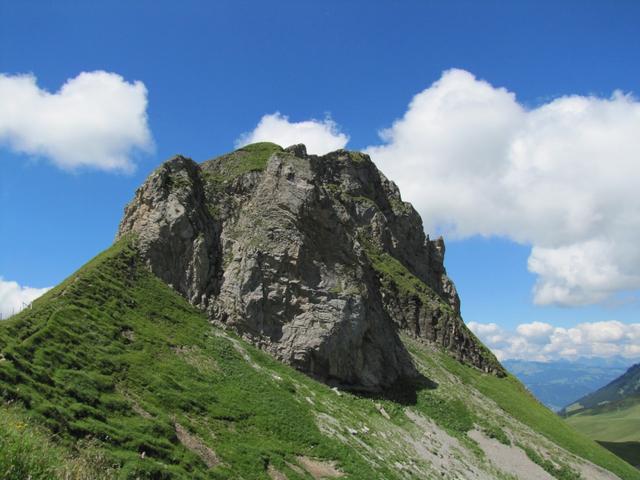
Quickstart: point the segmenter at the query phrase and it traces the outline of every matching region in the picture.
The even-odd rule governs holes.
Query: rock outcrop
[[[303,144],[283,149],[271,143],[251,145],[200,165],[178,155],[152,173],[127,208],[117,236],[136,234],[141,254],[151,270],[197,306],[207,311],[212,321],[232,328],[256,345],[310,375],[348,387],[376,390],[417,374],[398,332],[403,332],[447,349],[459,360],[500,376],[504,371],[493,355],[474,337],[461,320],[459,297],[443,266],[445,248],[442,239],[432,240],[425,236],[420,217],[410,204],[402,201],[396,185],[384,177],[365,154],[341,150],[322,156],[308,155]]]

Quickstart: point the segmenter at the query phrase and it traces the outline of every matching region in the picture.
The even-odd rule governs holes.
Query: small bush
[[[501,443],[505,445],[510,446],[511,445],[511,441],[504,431],[499,427],[495,425],[490,425],[483,428],[484,433],[490,438],[496,439]]]
[[[437,394],[431,391],[422,391],[419,395],[416,407],[422,412],[432,419],[440,426],[451,433],[458,436],[462,435],[474,428],[476,419],[474,414],[468,409],[464,402],[458,399],[449,399],[441,397]]]

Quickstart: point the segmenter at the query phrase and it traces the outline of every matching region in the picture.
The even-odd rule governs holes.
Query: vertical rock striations
[[[302,144],[283,149],[273,144],[265,143],[251,145],[200,165],[183,157],[174,157],[152,173],[126,210],[117,235],[136,234],[141,253],[151,270],[191,301],[207,311],[212,321],[231,327],[279,359],[323,380],[357,388],[376,390],[417,374],[410,357],[399,337],[399,330],[446,349],[459,360],[500,376],[504,371],[495,358],[468,330],[460,317],[460,302],[453,283],[449,279],[443,266],[444,246],[442,239],[433,241],[424,235],[421,219],[410,204],[403,202],[396,186],[384,177],[365,154],[341,150],[322,156],[308,155]]]

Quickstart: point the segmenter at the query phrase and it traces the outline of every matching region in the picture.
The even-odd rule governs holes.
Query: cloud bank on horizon
[[[640,359],[640,323],[626,324],[616,321],[595,322],[581,323],[571,328],[555,327],[545,322],[535,322],[518,325],[515,331],[507,330],[494,323],[484,323],[470,322],[468,326],[493,352],[499,360],[512,359],[543,361],[556,360],[560,358],[571,360],[582,357],[615,357],[620,356],[630,359]]]
[[[51,93],[39,87],[34,75],[10,75],[0,74],[0,143],[17,153],[46,158],[58,167],[67,170],[89,167],[101,170],[131,172],[136,168],[132,157],[136,151],[148,152],[152,150],[153,143],[147,117],[147,90],[142,82],[128,82],[119,75],[103,71],[83,72],[67,81],[58,92]]]
[[[8,281],[0,277],[0,318],[5,319],[22,310],[27,305],[50,289],[51,288],[34,288],[20,285],[16,282],[12,281]]]

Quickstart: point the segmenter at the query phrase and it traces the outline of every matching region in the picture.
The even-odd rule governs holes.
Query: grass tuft
[[[235,151],[215,159],[202,164],[202,170],[206,181],[216,189],[223,185],[246,173],[262,171],[265,169],[268,159],[275,153],[283,151],[282,147],[270,142],[261,142],[247,145]]]

